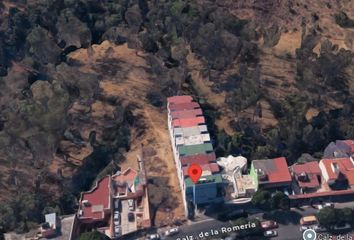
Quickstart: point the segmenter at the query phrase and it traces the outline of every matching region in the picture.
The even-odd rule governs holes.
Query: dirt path
[[[146,71],[149,67],[145,61],[144,57],[138,56],[135,50],[129,48],[125,45],[116,46],[107,42],[101,44],[92,46],[92,51],[80,50],[74,52],[71,57],[84,63],[83,70],[90,72],[100,73],[103,78],[100,83],[100,87],[105,96],[115,96],[122,100],[123,106],[134,106],[132,111],[135,121],[131,133],[130,151],[125,154],[126,159],[121,165],[122,170],[128,167],[137,168],[136,158],[143,144],[145,165],[149,182],[149,196],[155,222],[156,226],[170,225],[176,219],[184,219],[184,212],[177,174],[174,162],[170,143],[169,132],[167,126],[167,114],[165,109],[156,108],[149,104],[145,96],[150,89],[159,90],[159,85],[155,83],[153,77]],[[106,64],[108,57],[110,64],[119,69],[114,76],[108,76],[103,72],[99,72],[100,64]]]

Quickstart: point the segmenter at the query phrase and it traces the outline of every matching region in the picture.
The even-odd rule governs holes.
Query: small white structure
[[[247,160],[245,157],[241,156],[233,157],[235,156],[230,155],[227,157],[222,157],[217,159],[217,164],[223,168],[223,173],[228,174],[232,174],[233,171],[238,167],[240,168],[242,172],[245,172],[247,169]]]
[[[242,156],[235,157],[231,155],[227,157],[222,157],[217,160],[217,164],[223,168],[222,174],[223,178],[227,180],[233,187],[233,192],[230,197],[237,199],[238,198],[248,198],[255,192],[256,186],[252,179],[250,175],[243,175],[247,170],[247,159]]]

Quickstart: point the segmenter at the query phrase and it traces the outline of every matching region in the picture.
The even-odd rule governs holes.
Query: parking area
[[[122,203],[121,222],[121,227],[122,235],[129,234],[127,233],[133,232],[137,230],[136,218],[135,213],[134,211],[129,210],[128,200],[122,200],[121,203]],[[131,213],[132,213],[134,217],[134,218],[129,219],[128,214]]]

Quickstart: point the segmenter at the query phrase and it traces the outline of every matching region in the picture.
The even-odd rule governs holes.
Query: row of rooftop
[[[354,151],[354,141],[350,140],[339,140],[328,145],[324,152],[324,158],[318,162],[314,161],[301,164],[295,164],[289,167],[285,158],[283,157],[273,159],[257,160],[253,160],[248,175],[231,173],[233,176],[228,179],[237,179],[241,182],[236,182],[235,186],[241,188],[245,194],[248,187],[250,195],[259,188],[282,188],[290,195],[302,195],[312,193],[322,193],[330,194],[334,191],[349,190],[354,190],[354,164],[352,156]],[[172,146],[175,154],[175,158],[178,171],[181,167],[181,178],[188,178],[188,166],[193,163],[199,163],[210,175],[219,173],[225,170],[218,166],[210,139],[210,136],[207,130],[205,119],[198,103],[194,101],[191,96],[174,96],[167,99],[168,117]]]
[[[174,96],[167,99],[168,121],[168,125],[170,133],[173,153],[179,179],[183,195],[185,207],[187,210],[187,202],[191,200],[195,204],[200,204],[223,200],[220,194],[220,190],[222,182],[222,178],[220,174],[220,167],[216,162],[216,158],[204,116],[199,104],[193,100],[192,96]],[[201,166],[202,170],[202,175],[195,187],[188,175],[188,169],[191,164],[197,164]]]
[[[296,163],[289,167],[286,158],[282,157],[273,159],[253,160],[248,174],[243,175],[237,179],[239,185],[247,187],[245,195],[251,196],[258,188],[267,189],[271,188],[280,190],[286,193],[293,198],[305,198],[325,196],[330,196],[334,194],[354,194],[354,141],[350,140],[338,140],[329,145],[324,152],[324,158],[319,161],[311,161],[303,163]],[[243,179],[248,180],[250,176],[252,180],[252,184],[245,185]]]

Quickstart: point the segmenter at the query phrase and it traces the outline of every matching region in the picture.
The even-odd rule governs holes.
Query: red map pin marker
[[[195,184],[197,183],[202,174],[202,168],[197,164],[191,164],[189,168],[188,169],[188,174],[191,179],[194,183]]]

